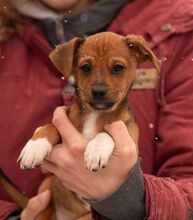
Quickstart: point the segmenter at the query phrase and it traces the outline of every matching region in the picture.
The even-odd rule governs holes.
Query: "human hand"
[[[35,219],[40,212],[44,210],[48,205],[51,197],[51,195],[50,191],[47,190],[30,199],[25,209],[22,211],[20,219],[23,220],[35,220]]]
[[[93,173],[85,169],[84,164],[84,153],[88,142],[74,127],[69,120],[66,114],[66,107],[58,107],[54,113],[53,122],[62,137],[63,143],[55,146],[48,157],[42,164],[42,168],[54,173],[63,183],[66,188],[75,192],[86,199],[100,200],[110,195],[122,184],[137,161],[137,152],[136,147],[127,130],[126,126],[122,121],[118,121],[106,126],[105,127],[105,131],[111,135],[115,141],[116,147],[112,155],[106,168],[98,172]]]

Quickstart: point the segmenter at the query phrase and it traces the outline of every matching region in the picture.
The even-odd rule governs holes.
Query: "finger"
[[[46,174],[51,173],[49,171],[41,167],[41,172],[44,174]]]
[[[54,163],[56,167],[57,166],[63,167],[63,166],[68,159],[69,157],[69,151],[65,143],[63,143],[61,144],[55,145],[52,150],[49,154],[45,159],[48,161],[50,161],[53,165]],[[43,161],[43,165],[44,163],[46,161]],[[41,167],[45,168],[44,166]]]
[[[47,161],[51,162],[49,167],[47,167],[48,168],[50,168],[50,170],[48,171],[55,173],[57,176],[57,172],[59,168],[61,168],[66,171],[70,169],[72,166],[74,159],[72,156],[71,151],[72,150],[69,150],[65,144],[66,143],[64,143],[54,146],[54,147],[48,156],[47,156],[45,161]],[[46,168],[45,166],[42,167],[45,168]],[[52,168],[54,169],[51,170],[51,169]],[[44,161],[43,163],[45,164]]]
[[[51,196],[51,194],[49,190],[47,190],[41,193],[29,200],[27,207],[24,209],[21,215],[21,220],[34,220],[38,214],[42,211],[48,206]]]
[[[123,121],[116,121],[111,124],[105,125],[105,131],[106,131],[111,135],[114,140],[116,144],[116,151],[121,150],[126,147],[126,148],[130,147],[131,148],[136,148],[135,144],[129,133],[125,124]]]
[[[68,145],[69,146],[73,145],[75,143],[79,142],[82,137],[82,136],[72,124],[69,119],[67,115],[67,107],[57,107],[55,111],[54,112],[52,123],[55,125],[60,134],[62,138]]]
[[[56,175],[58,171],[58,169],[57,165],[47,160],[44,160],[42,163],[41,167],[42,169],[48,171],[46,172],[50,172]]]
[[[74,174],[70,173],[72,172],[67,172],[65,169],[65,171],[59,167],[58,167],[54,164],[46,160],[45,159],[42,165],[44,168],[45,169],[49,170],[49,171],[57,176],[62,182],[65,188],[66,188],[72,191],[74,191],[78,188],[74,185]],[[79,194],[83,192],[79,191]],[[68,168],[68,171],[70,171],[69,169],[71,168]]]
[[[78,220],[92,220],[93,219],[91,213],[89,213],[77,219]]]

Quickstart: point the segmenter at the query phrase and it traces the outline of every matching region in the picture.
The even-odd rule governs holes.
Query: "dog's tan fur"
[[[132,138],[137,146],[138,138],[138,128],[134,121],[132,114],[128,109],[127,95],[128,91],[131,86],[135,76],[137,65],[142,62],[149,61],[153,62],[153,63],[158,72],[160,64],[158,60],[151,50],[150,50],[141,36],[130,35],[126,37],[107,32],[94,35],[84,39],[76,38],[58,47],[51,53],[50,58],[60,72],[67,78],[71,75],[74,75],[78,94],[78,98],[69,109],[68,115],[73,125],[77,128],[79,132],[83,133],[83,126],[87,116],[91,113],[96,110],[91,107],[90,102],[92,98],[92,90],[94,85],[100,84],[105,85],[107,89],[106,100],[114,103],[111,108],[97,110],[100,114],[95,127],[97,133],[104,131],[104,125],[119,120],[124,121]],[[61,206],[66,209],[75,213],[77,219],[88,212],[83,202],[77,197],[75,193],[69,191],[64,188],[59,180],[55,177],[50,177],[42,183],[39,192],[44,191],[46,189],[50,189],[53,195],[52,200],[48,208],[38,216],[37,220],[49,220],[53,213],[56,207]],[[38,138],[46,137],[52,145],[59,143],[60,137],[55,127],[51,124],[40,128],[32,137],[32,141]],[[115,64],[120,64],[124,66],[123,74],[112,74],[112,69]],[[87,75],[83,74],[81,68],[84,64],[88,64],[92,66],[92,73]]]

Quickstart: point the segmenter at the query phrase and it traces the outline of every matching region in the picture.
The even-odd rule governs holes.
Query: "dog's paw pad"
[[[18,159],[18,162],[20,162],[20,168],[23,169],[31,169],[36,167],[40,165],[45,157],[45,156],[49,154],[51,150],[51,145],[47,139],[45,138],[41,138],[39,139],[33,140],[29,140],[25,146],[22,150],[20,155]]]

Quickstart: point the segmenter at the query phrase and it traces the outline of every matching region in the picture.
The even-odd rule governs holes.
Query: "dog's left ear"
[[[72,71],[72,68],[74,59],[74,55],[77,48],[80,44],[80,43],[84,41],[84,39],[82,38],[73,38],[73,39],[60,45],[56,47],[56,49],[51,52],[49,56],[51,60],[58,70],[63,74],[65,78],[68,78],[70,75]]]
[[[126,41],[129,48],[133,51],[136,58],[139,63],[142,63],[148,61],[148,60],[153,63],[158,73],[160,70],[160,62],[153,52],[148,46],[147,43],[142,36],[138,35],[129,35],[126,37]]]

